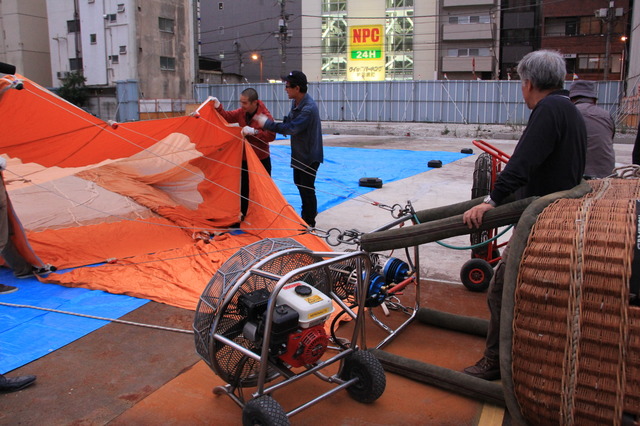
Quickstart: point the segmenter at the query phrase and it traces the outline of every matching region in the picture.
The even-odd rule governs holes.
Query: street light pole
[[[255,60],[259,60],[260,74],[260,82],[263,82],[263,60],[262,55],[260,55],[256,53],[252,54],[252,59]]]
[[[620,76],[621,74],[620,80],[622,81],[623,87],[625,84],[624,79],[626,64],[625,65],[626,57],[626,43],[628,38],[625,36],[623,36],[619,39],[623,42],[621,56],[621,63]]]

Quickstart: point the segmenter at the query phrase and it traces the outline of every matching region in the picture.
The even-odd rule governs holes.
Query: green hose
[[[511,224],[497,235],[485,241],[469,246],[453,246],[448,244],[441,241],[436,241],[436,243],[442,246],[450,249],[459,250],[467,250],[482,247],[493,241],[497,239],[503,235],[513,227],[513,224]]]

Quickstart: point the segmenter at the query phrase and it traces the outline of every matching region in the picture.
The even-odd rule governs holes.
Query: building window
[[[109,58],[112,64],[117,64],[119,63],[119,59],[118,55],[110,55]]]
[[[385,71],[387,80],[409,80],[413,78],[414,62],[413,64],[414,53],[413,41],[414,31],[413,20],[414,10],[405,8],[403,9],[396,8],[386,10],[385,46],[386,58],[386,67]],[[394,4],[400,3],[395,0]]]
[[[96,34],[90,34],[90,44],[96,44],[97,42],[97,38]]]
[[[117,15],[115,14],[109,14],[108,17],[109,23],[116,23],[117,21]]]
[[[344,80],[346,76],[347,66],[347,62],[346,57],[322,57],[322,79],[326,81]]]
[[[119,47],[119,54],[122,55],[127,53],[127,47],[126,45],[122,45],[120,46]]]
[[[125,12],[125,4],[121,4],[123,3],[117,5],[117,11],[118,13],[122,13]]]
[[[345,80],[347,68],[347,41],[346,0],[322,0],[322,26],[321,47],[322,63],[321,68],[322,80],[327,81],[336,81]]]
[[[603,71],[604,67],[604,54],[582,54],[577,56],[578,61],[578,71],[586,72],[587,71],[594,72],[598,72]]]
[[[67,21],[67,29],[68,33],[71,33],[80,32],[80,23],[79,19],[75,19],[77,20],[71,20]]]
[[[414,4],[414,0],[386,0],[386,7],[387,9],[398,8],[406,8],[410,7],[413,8]]]
[[[339,12],[346,12],[346,0],[323,0],[322,5],[322,12],[326,14],[334,13]]]
[[[159,28],[161,32],[166,32],[173,33],[174,31],[174,20],[172,19],[159,17]]]
[[[322,53],[327,55],[346,54],[347,46],[347,24],[345,18],[340,18],[322,17]]]
[[[219,2],[218,5],[219,10],[223,10],[224,8],[224,4],[223,2]]]
[[[175,70],[175,58],[173,57],[169,57],[161,56],[160,59],[160,69],[163,70]]]
[[[448,20],[449,24],[479,24],[477,23],[485,24],[490,23],[490,15],[472,15],[470,16],[450,16]]]
[[[82,58],[69,58],[69,69],[72,71],[82,71],[83,67]]]
[[[447,50],[447,57],[486,57],[491,56],[491,52],[490,48],[462,48],[460,49],[456,48],[452,48]]]

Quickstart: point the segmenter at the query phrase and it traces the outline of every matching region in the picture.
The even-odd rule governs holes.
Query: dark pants
[[[0,175],[0,254],[4,259],[9,267],[11,267],[16,275],[26,274],[32,272],[32,266],[19,252],[17,248],[13,243],[11,239],[13,232],[12,226],[8,216],[8,197],[2,176]]]
[[[250,186],[249,179],[248,165],[246,160],[243,159],[241,167],[241,212],[243,220],[248,210],[249,200],[249,190]],[[272,168],[270,157],[260,160],[270,177]]]
[[[503,250],[502,257],[495,269],[488,291],[487,302],[491,316],[489,322],[484,356],[492,360],[499,360],[500,322],[502,295],[504,284],[504,277],[509,250],[508,243]]]
[[[315,191],[315,182],[316,176],[320,163],[315,161],[312,165],[302,165],[296,166],[293,170],[293,177],[295,185],[298,187],[302,203],[301,216],[304,221],[311,227],[315,227],[316,224],[315,219],[317,215],[317,201]]]

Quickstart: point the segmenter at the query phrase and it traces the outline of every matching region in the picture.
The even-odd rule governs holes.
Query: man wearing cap
[[[294,182],[298,188],[302,202],[301,218],[311,227],[316,227],[317,201],[315,191],[315,181],[318,168],[323,161],[323,147],[321,122],[317,105],[313,98],[307,93],[307,79],[305,74],[300,71],[292,71],[286,76],[282,77],[288,96],[292,101],[291,110],[282,123],[277,123],[265,115],[258,115],[254,118],[263,129],[286,135],[291,135],[291,164]]]
[[[598,98],[596,85],[594,81],[576,80],[571,87],[569,96],[584,118],[587,132],[587,144],[586,161],[584,174],[586,178],[603,178],[611,175],[615,165],[615,155],[613,145],[613,138],[615,134],[615,125],[610,113],[595,104]]]

